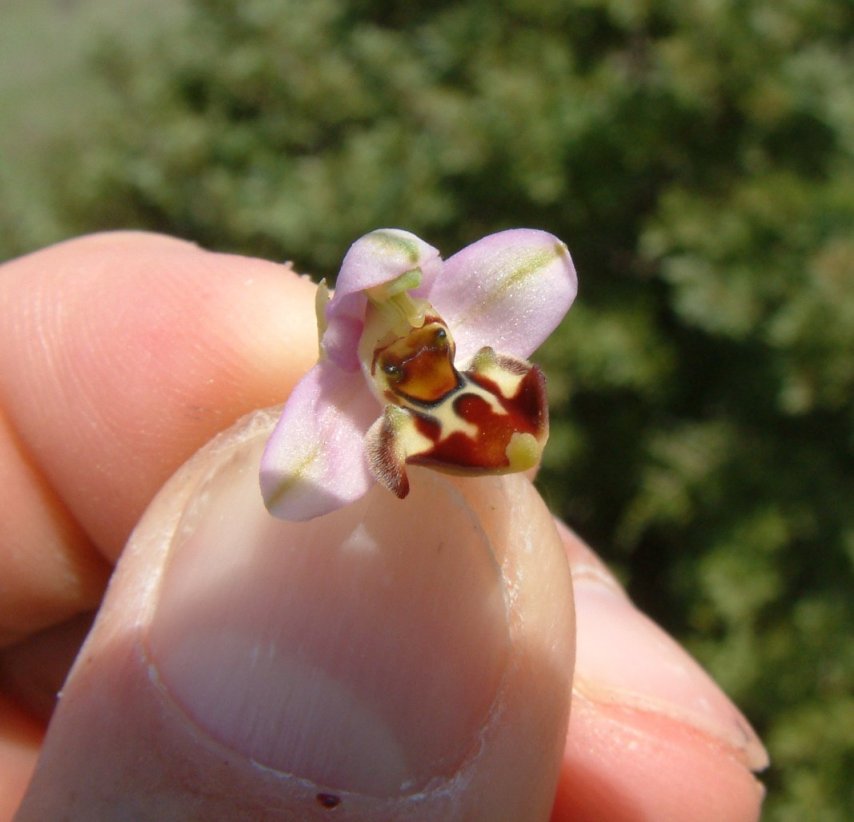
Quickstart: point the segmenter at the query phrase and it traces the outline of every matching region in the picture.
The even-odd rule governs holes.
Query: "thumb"
[[[150,506],[124,552],[100,615],[68,678],[19,818],[275,818],[324,819],[334,806],[337,819],[547,819],[553,801],[568,719],[574,624],[569,575],[562,545],[546,509],[528,481],[518,476],[460,481],[431,472],[413,469],[411,496],[400,502],[378,487],[352,506],[309,523],[285,523],[267,515],[256,483],[260,454],[274,419],[261,411],[213,441],[177,473]]]

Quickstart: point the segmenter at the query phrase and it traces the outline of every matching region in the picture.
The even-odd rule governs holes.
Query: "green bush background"
[[[843,821],[854,807],[854,478],[854,8],[848,0],[525,0],[416,3],[362,0],[205,0],[157,4],[118,0],[15,0],[0,13],[0,255],[3,259],[78,232],[125,226],[153,228],[196,240],[209,247],[295,261],[299,269],[332,276],[348,244],[370,228],[391,224],[411,229],[448,254],[487,232],[518,225],[547,228],[569,242],[582,280],[578,304],[538,357],[548,369],[553,403],[553,433],[540,483],[548,502],[594,544],[620,573],[636,601],[687,644],[746,711],[770,746],[766,819]]]

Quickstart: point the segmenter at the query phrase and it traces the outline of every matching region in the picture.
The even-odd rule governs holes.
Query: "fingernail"
[[[356,504],[308,523],[290,523],[272,518],[262,505],[257,476],[263,438],[221,458],[192,497],[171,546],[148,636],[149,653],[161,685],[194,723],[226,746],[267,767],[335,789],[382,797],[418,791],[433,779],[452,776],[477,749],[480,728],[486,723],[508,661],[509,633],[501,574],[482,529],[449,482],[431,472],[414,472],[411,496],[401,502],[379,487]]]
[[[725,744],[752,770],[759,770],[768,765],[767,753],[749,723],[699,664],[657,625],[637,610],[609,574],[596,564],[573,566],[578,635],[575,688],[588,698],[597,702],[662,715],[691,727]]]

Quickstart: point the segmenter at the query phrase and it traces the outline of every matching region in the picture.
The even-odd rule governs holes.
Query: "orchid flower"
[[[318,362],[295,387],[268,442],[261,463],[261,488],[266,506],[275,515],[288,520],[308,520],[356,501],[378,482],[402,499],[409,492],[408,463],[471,475],[523,471],[537,464],[548,435],[548,412],[543,372],[525,360],[558,325],[575,297],[578,283],[567,246],[546,231],[511,229],[480,239],[443,262],[437,251],[409,232],[382,228],[357,240],[345,255],[332,298],[323,282],[318,288],[317,309],[320,349]]]

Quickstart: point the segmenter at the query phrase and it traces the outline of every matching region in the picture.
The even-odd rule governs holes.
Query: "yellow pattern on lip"
[[[371,427],[366,438],[366,450],[373,477],[400,497],[406,496],[409,487],[405,464],[416,463],[455,473],[477,474],[515,472],[531,468],[538,460],[548,436],[548,417],[543,374],[526,361],[497,354],[488,346],[477,352],[468,371],[460,373],[454,363],[456,349],[450,329],[431,305],[424,300],[411,297],[400,285],[405,278],[411,280],[411,271],[394,281],[370,292],[367,320],[359,347],[364,370],[385,409],[382,417]]]

